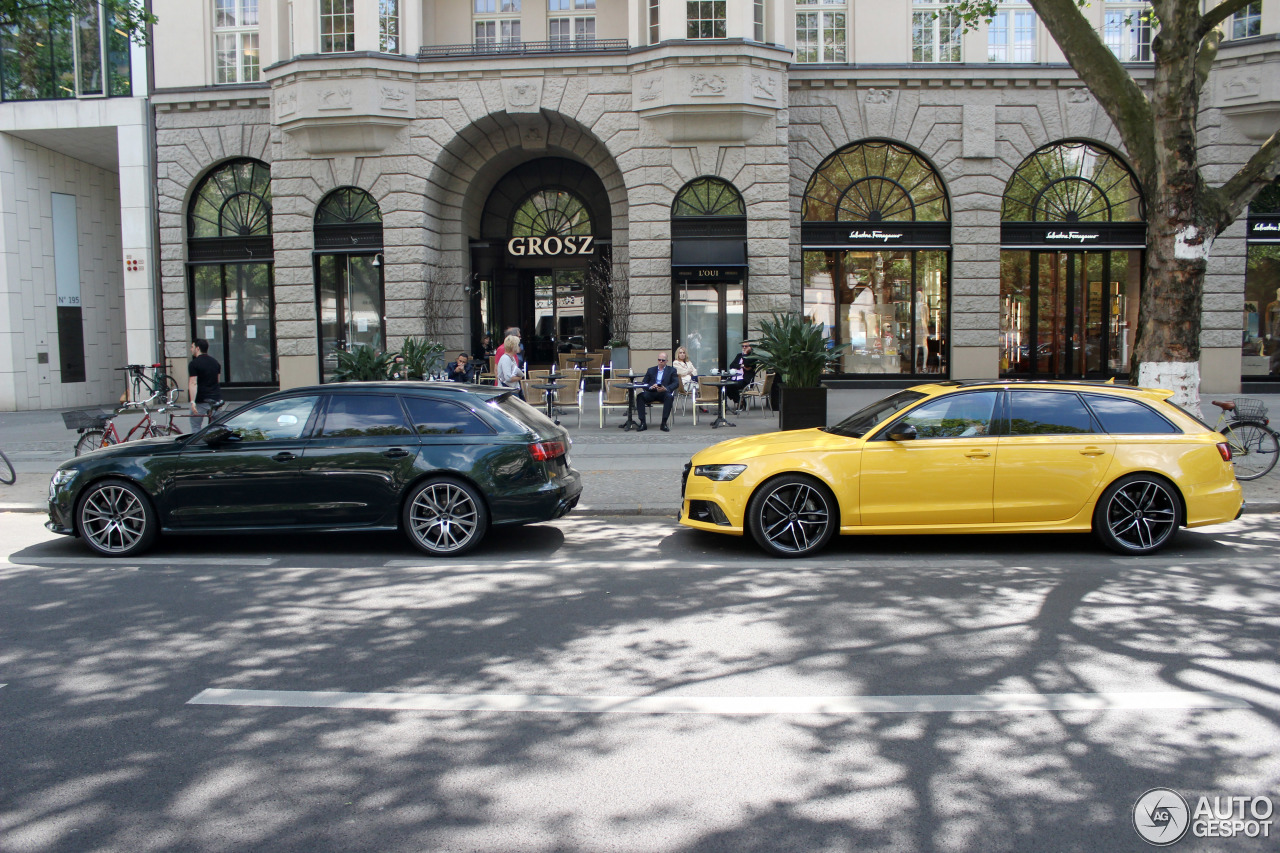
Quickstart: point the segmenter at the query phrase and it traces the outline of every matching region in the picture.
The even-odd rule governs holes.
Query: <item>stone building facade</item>
[[[479,0],[470,3],[400,2],[392,29],[374,0],[350,0],[351,18],[335,23],[311,3],[263,2],[253,23],[256,68],[245,74],[245,54],[220,52],[216,22],[182,17],[182,32],[156,36],[155,122],[164,353],[179,368],[191,336],[209,337],[229,367],[228,384],[253,389],[323,381],[338,348],[364,344],[395,350],[407,336],[438,337],[451,351],[478,347],[480,335],[519,325],[535,361],[580,344],[598,349],[613,335],[592,280],[629,291],[628,342],[635,360],[685,344],[704,370],[726,364],[741,339],[774,311],[804,312],[849,346],[843,379],[902,382],[932,376],[1125,376],[1142,272],[1142,199],[1108,119],[1041,29],[1030,29],[1018,63],[993,61],[995,36],[984,29],[960,36],[943,64],[921,47],[940,47],[906,0],[872,4],[851,0],[832,18],[791,0],[700,4],[659,0]],[[1280,113],[1268,69],[1280,61],[1269,17],[1225,43],[1204,104],[1202,141],[1214,178],[1225,181]],[[1245,293],[1249,250],[1243,220],[1215,243],[1204,313],[1202,373],[1206,389],[1227,391],[1267,379],[1266,308]],[[824,29],[834,21],[843,41],[834,57]],[[178,16],[178,0],[156,0],[157,15]],[[251,174],[270,178],[253,192]]]

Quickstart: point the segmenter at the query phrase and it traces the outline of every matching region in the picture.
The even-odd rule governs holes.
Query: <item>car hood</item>
[[[70,459],[63,463],[59,468],[71,468],[82,462],[95,462],[111,458],[123,458],[152,455],[179,444],[190,436],[181,435],[132,440],[123,443],[106,446]]]
[[[728,440],[704,449],[693,456],[693,464],[719,464],[739,462],[754,458],[797,450],[847,449],[860,446],[863,440],[834,435],[817,428],[767,433]]]

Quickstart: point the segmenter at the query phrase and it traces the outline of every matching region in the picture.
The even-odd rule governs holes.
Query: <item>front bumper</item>
[[[72,518],[72,514],[69,506],[64,506],[55,499],[49,499],[48,504],[48,511],[49,519],[45,524],[46,529],[56,534],[73,536],[77,535]]]

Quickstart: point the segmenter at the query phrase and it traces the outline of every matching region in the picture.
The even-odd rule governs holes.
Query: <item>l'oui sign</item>
[[[594,237],[589,235],[579,236],[513,237],[507,241],[507,252],[514,256],[592,255]]]

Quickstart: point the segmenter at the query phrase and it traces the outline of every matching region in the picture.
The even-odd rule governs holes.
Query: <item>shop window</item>
[[[1280,379],[1280,183],[1273,182],[1261,191],[1250,205],[1247,228],[1247,257],[1242,328],[1242,376],[1248,379]]]
[[[869,141],[842,148],[820,164],[808,182],[802,204],[804,310],[810,321],[822,324],[826,335],[849,346],[840,369],[847,374],[931,374],[946,373],[950,291],[949,202],[941,177],[921,156],[903,146],[883,141]]]
[[[730,361],[739,351],[747,329],[746,299],[747,269],[747,221],[745,200],[733,184],[719,177],[705,176],[689,182],[675,196],[672,206],[673,324],[675,344],[685,346],[695,367],[704,374],[712,369],[726,369]]]
[[[196,187],[187,213],[191,336],[208,339],[211,354],[222,366],[222,382],[228,385],[272,385],[275,381],[275,344],[273,330],[273,257],[270,172],[266,165],[252,160],[235,160],[214,169]]]

